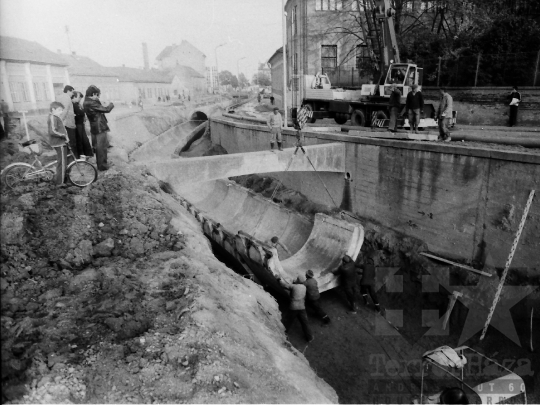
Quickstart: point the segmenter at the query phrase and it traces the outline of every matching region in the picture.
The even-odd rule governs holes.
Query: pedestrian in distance
[[[518,109],[519,105],[521,101],[521,95],[518,91],[518,90],[517,86],[513,86],[511,94],[510,92],[510,103],[509,122],[509,126],[512,127],[517,125]]]
[[[306,289],[304,283],[306,280],[304,276],[300,275],[295,280],[293,284],[289,284],[278,276],[276,278],[280,285],[285,289],[289,291],[290,299],[290,303],[289,310],[285,317],[284,324],[287,333],[289,332],[295,319],[298,319],[301,325],[304,335],[304,336],[308,343],[312,341],[314,337],[309,327],[307,315],[305,307]]]
[[[80,158],[88,158],[94,156],[93,149],[91,145],[90,141],[86,133],[85,126],[86,117],[83,109],[81,103],[83,96],[81,92],[75,91],[73,93],[72,100],[74,111],[75,116],[76,132],[76,143],[78,150],[78,154]]]
[[[262,102],[261,101],[261,95],[259,92],[257,96],[258,103]]]
[[[411,133],[418,134],[418,127],[420,122],[421,116],[423,112],[424,102],[422,93],[418,89],[419,85],[415,84],[412,87],[412,91],[407,94],[405,110],[408,115],[409,124]]]
[[[56,151],[57,157],[56,180],[56,184],[59,186],[63,184],[65,179],[67,160],[67,148],[66,144],[70,142],[66,129],[63,123],[62,117],[65,107],[59,102],[55,101],[50,104],[50,113],[48,119],[48,135],[46,142]]]
[[[271,141],[270,139],[271,150],[275,149],[274,148],[274,144],[277,140],[278,150],[282,151],[282,134],[283,120],[278,107],[274,107],[272,115],[270,114],[267,120],[267,125],[271,131]]]
[[[79,158],[77,142],[76,127],[74,109],[72,101],[72,97],[74,93],[75,89],[70,85],[66,85],[64,88],[63,93],[58,97],[56,101],[60,102],[64,106],[64,110],[61,115],[62,120],[66,129],[69,139],[70,145],[72,152],[77,159]]]
[[[92,142],[96,151],[96,158],[98,170],[103,171],[110,169],[107,162],[107,153],[108,143],[107,134],[109,130],[107,118],[106,119],[105,114],[110,112],[114,108],[114,104],[112,102],[105,106],[100,102],[99,98],[101,93],[99,88],[94,85],[90,85],[86,91],[83,107],[90,123]]]
[[[273,95],[271,95],[270,98],[271,105],[274,105],[275,99]]]
[[[376,295],[375,288],[376,268],[378,264],[378,252],[374,251],[366,255],[365,265],[361,266],[362,270],[362,276],[360,282],[360,291],[364,300],[365,305],[368,306],[368,294],[369,294],[375,306],[376,311],[380,313],[380,305]]]
[[[453,100],[451,96],[447,93],[445,88],[439,88],[440,94],[439,106],[437,112],[438,123],[439,129],[439,140],[442,140],[450,143],[451,139],[449,127],[453,112]]]
[[[388,131],[395,133],[397,131],[398,117],[400,113],[401,103],[401,92],[394,82],[391,86],[391,92],[388,106],[390,113],[390,117]]]
[[[4,133],[1,138],[8,138],[10,129],[9,126],[10,122],[9,111],[9,105],[2,99],[0,103],[0,114],[2,115],[3,121],[3,131]]]
[[[345,255],[342,260],[342,264],[336,270],[332,271],[333,274],[341,276],[341,286],[345,293],[349,306],[351,313],[355,314],[357,310],[356,305],[357,289],[359,277],[361,273],[360,269],[352,259],[349,255]]]
[[[311,269],[306,272],[306,280],[304,284],[306,287],[306,306],[314,310],[319,317],[323,320],[326,325],[331,321],[329,317],[322,308],[320,302],[320,294],[317,281],[314,277],[314,273]]]

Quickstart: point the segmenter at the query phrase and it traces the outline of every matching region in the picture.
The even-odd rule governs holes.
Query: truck
[[[314,123],[317,119],[333,118],[337,124],[343,125],[350,119],[352,126],[369,126],[382,127],[387,126],[389,117],[388,102],[391,91],[391,87],[394,83],[402,94],[401,104],[404,105],[407,96],[415,83],[421,89],[424,69],[409,61],[403,64],[400,59],[393,19],[396,11],[391,7],[389,0],[365,0],[365,4],[370,1],[371,7],[364,7],[366,17],[364,30],[372,34],[367,37],[371,44],[371,52],[372,58],[379,68],[380,75],[377,83],[363,84],[360,89],[356,88],[333,88],[329,78],[326,74],[304,75],[304,93],[302,97],[302,106],[313,112],[312,117],[308,122]],[[436,126],[434,106],[430,104],[425,104],[419,127],[419,129]],[[408,120],[399,119],[398,124],[408,126]],[[378,57],[373,50],[378,49]]]

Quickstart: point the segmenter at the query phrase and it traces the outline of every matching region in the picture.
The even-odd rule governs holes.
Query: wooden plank
[[[420,254],[427,257],[446,263],[474,272],[483,275],[490,277],[493,276],[489,273],[488,273],[481,271],[475,269],[471,267],[442,258],[429,254],[430,253],[421,252]]]

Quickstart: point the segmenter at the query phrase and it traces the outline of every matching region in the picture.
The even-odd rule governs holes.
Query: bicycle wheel
[[[2,175],[3,182],[11,189],[19,185],[24,182],[26,182],[30,179],[26,176],[34,170],[33,166],[25,163],[16,163],[5,169]]]
[[[94,182],[97,178],[97,168],[90,163],[86,161],[74,161],[68,166],[67,171],[67,176],[71,183],[76,186],[81,187],[85,187],[89,185]]]

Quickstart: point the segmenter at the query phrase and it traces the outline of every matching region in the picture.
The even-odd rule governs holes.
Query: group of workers
[[[330,318],[322,308],[320,302],[320,294],[317,281],[311,269],[306,271],[305,275],[298,275],[292,284],[282,279],[279,274],[274,274],[281,287],[289,292],[290,299],[289,312],[285,315],[284,324],[287,334],[292,326],[295,319],[299,319],[306,341],[311,342],[314,338],[309,326],[306,307],[314,311],[321,320],[326,324],[330,323]],[[374,251],[365,256],[364,265],[359,265],[348,255],[344,255],[341,265],[332,273],[341,277],[341,284],[351,314],[357,314],[357,298],[359,289],[363,297],[365,305],[369,306],[368,295],[370,295],[377,312],[381,312],[375,289],[375,277],[378,252]],[[280,245],[288,252],[285,246],[279,242],[278,237],[273,237],[269,243],[275,250]]]

